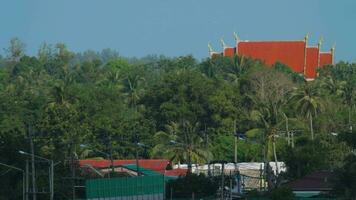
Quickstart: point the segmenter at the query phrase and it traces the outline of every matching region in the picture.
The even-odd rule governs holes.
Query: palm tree
[[[234,56],[232,59],[232,64],[231,64],[223,68],[225,78],[233,83],[237,84],[239,82],[241,75],[247,71],[247,67],[244,56]]]
[[[352,110],[354,103],[355,85],[352,80],[353,79],[347,78],[346,79],[346,80],[339,81],[335,79],[330,76],[329,76],[321,80],[321,87],[326,89],[331,95],[336,95],[341,98],[343,103],[348,107],[348,123],[350,127],[351,132],[352,130],[352,125],[351,118]]]
[[[301,114],[309,120],[310,131],[311,135],[311,139],[314,140],[313,118],[314,117],[322,110],[323,106],[321,99],[319,95],[318,90],[315,86],[310,83],[306,83],[306,84],[299,88],[295,88],[293,92],[292,93],[291,100],[296,104],[296,108],[300,113]]]
[[[160,131],[155,134],[154,139],[156,144],[152,151],[153,156],[158,157],[163,157],[169,159],[171,162],[180,164],[183,160],[188,162],[188,169],[191,173],[191,163],[202,163],[206,161],[213,156],[210,151],[206,149],[206,146],[203,139],[197,134],[197,130],[198,124],[192,125],[188,122],[184,122],[181,124],[172,121],[169,125],[166,125],[166,132]]]
[[[283,122],[277,123],[277,119],[281,113],[279,110],[277,111],[274,110],[274,107],[268,104],[259,104],[258,110],[254,110],[251,112],[251,116],[250,116],[252,120],[258,123],[258,128],[256,128],[252,129],[247,132],[247,136],[251,138],[256,138],[256,136],[260,137],[260,139],[262,135],[262,143],[264,143],[265,148],[264,157],[267,159],[273,155],[277,171],[278,173],[278,162],[276,150],[277,127]],[[270,152],[269,144],[272,144],[272,152]]]
[[[345,80],[347,81],[342,81],[338,82],[338,89],[336,93],[339,97],[341,97],[344,104],[345,105],[348,107],[348,124],[350,127],[350,131],[352,131],[352,120],[351,122],[352,115],[351,117],[353,107],[355,104],[354,100],[355,90],[355,86],[356,84],[351,80]]]

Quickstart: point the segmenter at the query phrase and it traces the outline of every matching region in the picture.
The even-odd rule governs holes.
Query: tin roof
[[[140,159],[139,161],[138,159],[139,171],[144,170],[142,171],[149,172],[147,171],[163,174],[167,176],[183,176],[187,173],[187,169],[178,169],[166,170],[167,166],[171,163],[167,160],[163,159]],[[90,165],[95,168],[109,168],[110,166],[110,160],[101,160],[87,159],[85,160],[79,160],[79,165],[82,166],[86,165]],[[136,166],[136,160],[113,160],[114,166],[122,166],[133,171],[136,171],[137,167]]]
[[[141,167],[160,172],[164,173],[169,163],[169,161],[164,159],[139,159],[137,164]],[[82,166],[86,164],[88,164],[96,168],[108,168],[110,165],[110,160],[98,160],[89,159],[85,160],[80,160],[78,165]],[[113,160],[114,166],[136,164],[136,160],[132,159],[130,160]]]

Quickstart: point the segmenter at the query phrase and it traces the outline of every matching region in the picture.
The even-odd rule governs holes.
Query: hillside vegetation
[[[287,162],[288,172],[285,176],[290,180],[301,177],[312,171],[323,169],[331,170],[341,168],[348,159],[344,160],[356,147],[356,116],[355,107],[356,85],[356,64],[340,62],[332,66],[327,66],[319,71],[319,76],[315,81],[307,82],[298,74],[293,73],[287,66],[277,63],[272,67],[267,67],[261,62],[244,57],[206,59],[199,61],[191,56],[169,58],[162,56],[149,56],[142,58],[125,58],[109,48],[101,52],[87,51],[80,53],[73,53],[63,44],[50,45],[46,44],[42,45],[37,56],[24,55],[24,45],[15,38],[0,58],[0,162],[24,168],[26,157],[18,153],[18,149],[30,152],[30,135],[33,139],[36,154],[60,162],[55,171],[56,192],[59,199],[65,199],[71,195],[70,184],[61,178],[72,176],[72,160],[97,157],[106,158],[95,150],[111,153],[114,159],[134,159],[137,147],[141,158],[166,158],[175,163],[205,163],[212,160],[234,161],[234,136],[236,132],[245,139],[238,141],[238,162],[275,160]],[[0,187],[0,199],[18,199],[21,195],[21,174],[1,168],[0,174],[7,184]],[[138,147],[137,142],[144,145]]]

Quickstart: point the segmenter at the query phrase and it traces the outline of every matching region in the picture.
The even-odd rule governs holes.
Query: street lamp
[[[16,171],[21,171],[22,175],[23,188],[22,191],[23,200],[25,200],[25,174],[24,170],[21,169],[11,165],[3,164],[5,163],[0,163],[0,165],[13,169],[18,170]]]
[[[50,195],[50,200],[53,200],[54,196],[54,167],[53,160],[48,159],[34,154],[31,154],[21,150],[19,150],[18,153],[25,155],[32,156],[36,158],[44,160],[49,163],[50,167],[49,174],[49,179]],[[37,191],[32,191],[35,192]]]
[[[137,169],[136,167],[137,172],[137,176],[140,176],[139,169],[139,163],[138,152],[138,148],[142,147],[140,148],[145,148],[148,146],[142,143],[138,142],[136,144],[137,148],[136,146],[136,165]]]
[[[237,133],[233,136],[235,136],[235,145],[234,143],[235,147],[234,150],[235,148],[234,155],[234,162],[237,163],[237,147],[238,139],[243,140],[245,140],[244,135],[241,133]]]

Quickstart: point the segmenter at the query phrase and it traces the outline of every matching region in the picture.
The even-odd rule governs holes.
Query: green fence
[[[313,198],[315,197],[310,198],[306,197],[297,197],[293,199],[296,200],[338,200],[340,199],[332,198],[326,198],[322,197],[324,198],[321,197],[317,198],[319,197]],[[262,197],[251,197],[247,198],[247,200],[271,200],[270,198]]]
[[[148,176],[128,177],[105,179],[95,179],[86,181],[86,195],[87,199],[110,199],[114,198],[125,199],[130,199],[127,197],[132,197],[136,196],[140,199],[163,199],[164,193],[164,175],[156,175],[154,176]]]

